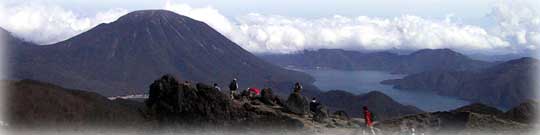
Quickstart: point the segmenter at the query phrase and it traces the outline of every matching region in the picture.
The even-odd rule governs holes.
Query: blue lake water
[[[314,77],[316,80],[314,83],[317,87],[324,91],[333,90],[343,90],[357,94],[361,94],[376,90],[384,93],[391,97],[398,102],[402,104],[415,106],[425,111],[444,111],[454,109],[469,104],[469,102],[452,97],[442,96],[429,92],[410,91],[394,89],[391,85],[384,85],[380,84],[381,81],[389,79],[396,79],[404,77],[406,75],[392,74],[381,71],[350,71],[327,69],[302,70],[294,69],[295,70],[307,73]]]

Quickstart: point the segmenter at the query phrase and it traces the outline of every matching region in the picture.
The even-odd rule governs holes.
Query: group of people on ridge
[[[367,106],[362,106],[363,117],[365,121],[365,126],[369,129],[372,134],[375,134],[373,127],[374,115],[369,110]],[[230,93],[230,97],[233,101],[235,99],[235,95],[239,94],[238,93],[239,86],[236,78],[235,78],[230,82],[229,87]],[[315,97],[313,97],[310,103],[310,111],[314,112],[316,111],[316,107],[320,105],[320,104]],[[294,86],[293,91],[295,93],[300,93],[303,89],[302,85],[298,82],[296,82]],[[259,90],[255,88],[249,88],[247,89],[251,97],[251,94],[257,95],[261,93],[260,92]],[[216,82],[215,84],[214,82],[214,88],[219,91],[221,91],[221,89]]]

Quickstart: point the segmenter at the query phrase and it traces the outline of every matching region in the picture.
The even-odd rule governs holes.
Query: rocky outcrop
[[[501,116],[504,112],[499,110],[496,108],[492,107],[479,103],[474,103],[469,105],[467,105],[453,110],[451,111],[458,112],[472,112],[482,114],[492,115],[497,116]]]
[[[530,124],[535,124],[539,123],[537,122],[539,105],[536,101],[529,100],[529,101],[524,102],[513,108],[504,113],[504,118],[512,120],[519,122]]]
[[[278,105],[283,106],[283,104],[281,100],[282,99],[280,99],[275,95],[274,94],[271,88],[266,88],[261,91],[260,101],[263,103],[267,105],[272,105],[270,106]]]
[[[261,97],[252,98],[242,97],[237,100],[230,100],[225,94],[220,92],[205,84],[198,83],[195,88],[181,86],[173,76],[167,75],[155,81],[150,87],[150,93],[149,98],[145,101],[148,108],[147,115],[164,125],[191,126],[204,126],[227,127],[238,129],[254,128],[299,129],[308,129],[318,127],[325,127],[319,125],[325,125],[335,123],[327,109],[322,104],[312,116],[309,112],[309,107],[307,99],[298,93],[291,94],[286,106],[281,105],[279,98],[272,94],[272,89],[263,89]],[[333,124],[336,127],[350,126],[352,124],[343,124],[348,123],[348,120],[339,120],[342,124]]]
[[[461,107],[450,111],[426,113],[411,115],[389,120],[385,120],[375,125],[380,130],[385,134],[390,134],[405,133],[410,134],[414,128],[416,134],[502,134],[525,134],[532,133],[534,128],[536,115],[535,110],[538,107],[533,100],[522,104],[506,112],[503,112],[497,109],[480,103],[476,103]]]
[[[348,114],[344,111],[335,111],[333,114],[334,117],[338,119],[346,120],[350,120],[350,118]]]
[[[307,114],[310,112],[309,103],[308,99],[300,94],[301,93],[292,93],[288,98],[286,101],[286,106],[288,110],[294,113],[302,115]]]
[[[314,121],[324,123],[324,122],[328,122],[328,121],[330,117],[330,113],[328,109],[323,105],[318,105],[314,110],[316,111],[313,113],[313,117]]]

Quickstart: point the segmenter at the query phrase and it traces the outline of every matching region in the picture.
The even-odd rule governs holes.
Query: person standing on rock
[[[363,106],[363,114],[365,122],[365,124],[366,128],[370,130],[373,135],[375,135],[375,132],[373,128],[373,120],[372,113],[369,111],[367,106]]]
[[[229,85],[231,99],[234,100],[234,97],[237,93],[238,85],[237,80],[235,77],[233,80]]]
[[[296,82],[294,88],[294,93],[300,93],[301,92],[303,87],[301,85],[299,82]]]
[[[318,103],[315,97],[313,97],[311,102],[310,103],[310,110],[312,113],[316,113],[317,107],[321,104],[319,103]]]

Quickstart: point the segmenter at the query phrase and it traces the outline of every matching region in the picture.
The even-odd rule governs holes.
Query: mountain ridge
[[[386,71],[394,73],[403,73],[407,74],[435,70],[453,70],[457,71],[468,70],[475,70],[485,68],[493,65],[493,63],[482,61],[472,59],[462,54],[449,49],[421,49],[408,54],[398,54],[385,51],[379,52],[371,52],[367,53],[340,49],[321,49],[313,51],[305,50],[297,53],[289,54],[274,54],[260,55],[258,56],[270,62],[283,66],[292,66],[298,68],[330,68],[344,70],[375,70]]]

